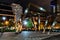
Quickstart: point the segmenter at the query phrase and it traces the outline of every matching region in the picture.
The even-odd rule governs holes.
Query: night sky
[[[46,0],[48,1],[44,0],[0,0],[0,3],[7,4],[7,5],[11,5],[12,3],[16,3],[20,4],[23,8],[23,13],[24,11],[27,7],[30,2],[37,5],[42,7],[46,9],[46,10],[51,12],[51,6],[50,8],[51,3],[52,5],[56,4],[53,2],[55,1],[51,2],[52,0]],[[6,9],[10,9],[8,8],[6,7]],[[5,13],[7,13],[6,11]],[[3,13],[3,12],[2,11],[2,13]]]
[[[11,6],[12,3],[16,3],[20,4],[23,8],[23,14],[24,12],[24,11],[28,6],[29,3],[32,3],[42,7],[46,9],[44,10],[51,11],[51,6],[50,8],[51,2],[53,0],[46,0],[48,1],[44,0],[0,0],[0,3],[3,3],[9,5],[10,4]],[[10,9],[8,7],[5,9]],[[53,1],[52,4],[54,4]]]
[[[0,4],[12,5],[10,4],[15,3],[16,3],[21,5],[23,8],[23,13],[24,11],[27,6],[29,2],[28,0],[0,0]],[[2,5],[4,6],[0,5],[0,9],[13,10],[11,9],[13,8],[9,7]],[[9,12],[0,10],[0,13],[3,14],[9,14],[13,15],[13,12]],[[7,19],[12,18],[14,17],[7,17]],[[0,17],[2,17],[1,15]]]
[[[0,3],[9,4],[13,3],[17,3],[21,5],[23,8],[23,10],[25,10],[29,3],[33,3],[39,6],[41,6],[45,8],[47,10],[51,9],[50,8],[50,5],[49,7],[51,0],[46,0],[48,1],[44,0],[0,0]]]
[[[26,8],[29,2],[29,0],[0,0],[0,3],[8,4],[8,5],[12,3],[16,3],[20,4],[23,8],[23,10]]]

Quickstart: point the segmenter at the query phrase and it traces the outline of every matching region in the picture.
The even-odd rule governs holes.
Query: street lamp
[[[38,8],[42,11],[46,11],[44,8],[40,7]]]
[[[6,17],[2,17],[2,20],[6,20]]]
[[[27,21],[26,20],[22,22],[24,23],[22,24],[27,25]]]
[[[23,13],[27,14],[28,12],[28,8],[24,10],[26,11]]]
[[[9,21],[5,21],[5,25],[8,25],[9,23]]]

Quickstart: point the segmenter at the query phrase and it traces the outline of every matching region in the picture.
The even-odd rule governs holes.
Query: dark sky
[[[0,0],[0,3],[8,4],[8,5],[13,3],[17,3],[21,5],[23,8],[23,14],[24,12],[24,11],[30,2],[36,4],[36,5],[44,7],[48,12],[50,9],[51,9],[49,5],[50,5],[50,0],[45,1],[47,0],[37,0],[39,1],[35,0]],[[47,1],[48,1],[48,2],[47,3]]]
[[[20,4],[23,8],[23,13],[29,3],[29,0],[0,0],[0,2],[5,3],[3,4],[7,3],[6,4],[16,3]]]
[[[44,8],[48,11],[51,11],[51,9],[50,5],[52,0],[46,0],[48,1],[44,0],[0,0],[0,3],[5,3],[3,4],[7,3],[6,4],[16,3],[20,4],[23,8],[23,13],[24,11],[30,2],[35,4]]]
[[[29,3],[30,2],[35,4],[39,6],[41,6],[45,8],[47,8],[47,10],[50,8],[50,6],[49,8],[50,2],[52,0],[46,0],[48,1],[44,0],[0,0],[0,2],[7,3],[8,4],[15,3],[19,3],[23,8],[24,10],[26,8]]]
[[[30,0],[0,0],[0,2],[9,4],[14,3],[18,3],[24,8],[28,5],[29,1]]]
[[[24,9],[28,6],[29,2],[36,4],[36,5],[44,7],[48,12],[51,8],[50,5],[52,0],[0,0],[0,3],[9,4],[13,3],[17,3],[20,4],[23,8],[23,10],[26,10]],[[54,4],[53,2],[52,4]],[[60,4],[60,1],[59,2]],[[23,11],[23,12],[24,12],[24,11]]]

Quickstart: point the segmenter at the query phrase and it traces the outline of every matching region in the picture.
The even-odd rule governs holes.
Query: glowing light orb
[[[6,17],[2,17],[2,20],[6,20]]]
[[[39,9],[42,11],[46,11],[44,8],[40,7]]]

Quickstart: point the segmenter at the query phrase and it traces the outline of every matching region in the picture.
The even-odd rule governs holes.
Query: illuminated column
[[[41,29],[40,22],[40,16],[39,14],[38,22],[38,26],[39,30]]]
[[[21,15],[23,12],[22,11],[22,7],[18,4],[12,3],[11,8],[12,6],[12,10],[15,15],[14,17],[15,19],[15,27],[17,27],[17,21],[20,21]]]
[[[46,27],[48,23],[48,20],[46,20],[45,23],[43,33],[45,33]]]

